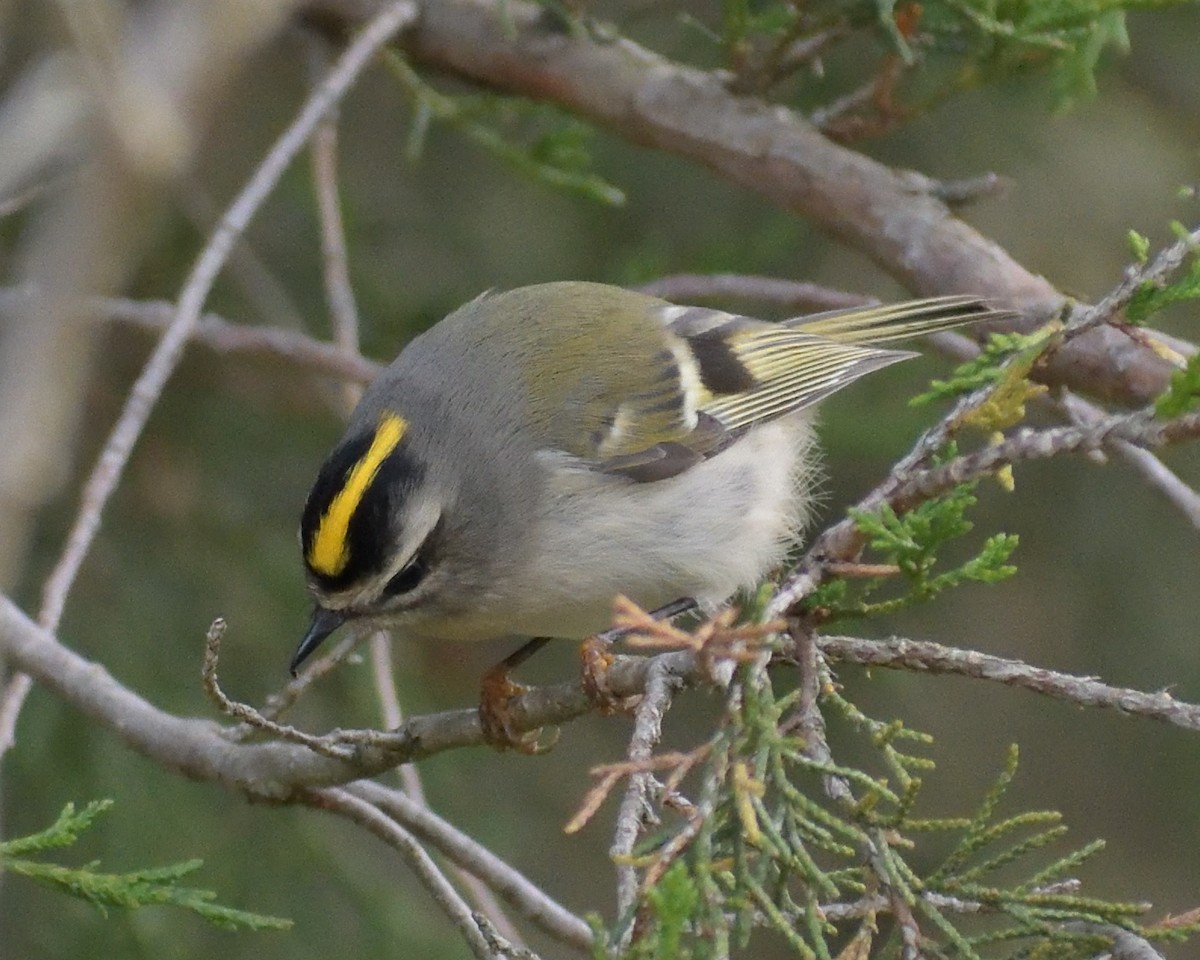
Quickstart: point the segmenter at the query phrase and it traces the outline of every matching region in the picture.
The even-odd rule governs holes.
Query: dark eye
[[[417,587],[427,573],[427,564],[418,556],[392,577],[382,592],[384,596],[393,597],[410,592]]]

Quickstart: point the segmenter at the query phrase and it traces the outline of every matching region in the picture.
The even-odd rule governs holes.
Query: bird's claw
[[[549,737],[544,736],[544,729],[516,730],[518,719],[512,709],[515,702],[528,688],[512,680],[507,663],[501,663],[486,673],[482,681],[480,702],[478,710],[485,741],[497,751],[511,750],[530,755],[546,752],[553,746],[559,736],[554,729]]]
[[[622,698],[613,691],[608,681],[608,675],[615,658],[611,651],[611,641],[600,635],[592,635],[583,640],[579,649],[581,661],[581,684],[586,695],[602,714],[609,715],[626,710],[629,705],[628,698]]]

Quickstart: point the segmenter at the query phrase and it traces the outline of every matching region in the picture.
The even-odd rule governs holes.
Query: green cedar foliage
[[[217,904],[214,892],[180,885],[180,880],[201,868],[202,861],[194,859],[162,867],[118,873],[99,873],[96,862],[75,868],[31,857],[73,845],[98,816],[112,805],[112,800],[92,801],[78,812],[72,803],[66,805],[55,822],[46,829],[28,836],[0,842],[0,871],[28,877],[59,891],[86,901],[106,915],[109,908],[132,909],[148,906],[173,906],[193,912],[213,924],[231,930],[278,930],[291,928],[291,920],[243,911]]]

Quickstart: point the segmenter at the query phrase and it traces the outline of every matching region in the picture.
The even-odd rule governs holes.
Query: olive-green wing
[[[648,376],[642,369],[643,381],[654,386],[631,393],[597,425],[587,457],[602,469],[645,482],[671,477],[713,454],[754,425],[815,404],[866,374],[915,355],[911,353],[817,335],[787,324],[772,324],[705,308],[660,307],[664,347],[653,355]],[[915,311],[890,313],[885,317],[848,314],[836,319],[856,334],[879,338],[904,335],[888,328],[888,322],[941,329],[952,322],[941,305],[934,316]]]
[[[724,439],[723,427],[699,411],[700,384],[697,363],[685,339],[671,330],[662,313],[672,307],[664,301],[611,286],[579,282],[561,282],[533,286],[494,295],[460,310],[452,319],[462,324],[461,339],[475,337],[481,352],[502,340],[510,351],[502,366],[526,375],[524,423],[545,449],[562,451],[597,468],[650,480],[676,474],[710,454]],[[487,325],[505,326],[515,318],[524,326],[521,338],[493,336]],[[555,322],[545,322],[548,315],[555,314]]]
[[[706,308],[683,307],[609,287],[587,285],[588,289],[570,291],[578,323],[558,328],[545,356],[579,358],[560,367],[575,371],[574,380],[542,381],[536,394],[545,402],[537,416],[548,444],[603,469],[644,482],[673,476],[720,450],[754,425],[812,405],[872,371],[915,355],[911,352],[880,348],[878,344],[1003,315],[984,302],[972,297],[948,297],[840,311],[773,324]],[[594,363],[595,337],[587,335],[591,324],[617,325],[621,335],[604,338],[610,349],[601,375],[577,374]],[[535,303],[526,312],[536,317]]]
[[[786,324],[772,324],[699,308],[674,308],[668,327],[683,338],[698,368],[700,388],[696,393],[697,411],[717,421],[727,434],[735,435],[755,424],[810,406],[872,371],[913,356],[912,352],[883,349],[819,336]]]

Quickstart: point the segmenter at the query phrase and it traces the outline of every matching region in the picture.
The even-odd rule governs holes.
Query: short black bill
[[[346,621],[347,617],[344,613],[318,606],[314,609],[307,632],[296,649],[290,664],[291,675],[295,678],[299,667],[316,649],[324,640]]]

